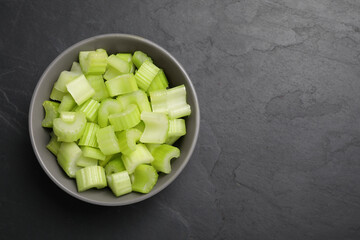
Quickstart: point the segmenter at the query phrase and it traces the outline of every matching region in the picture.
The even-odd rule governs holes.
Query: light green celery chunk
[[[106,80],[110,80],[118,76],[124,74],[120,72],[112,67],[109,66],[104,75],[103,76],[104,79]]]
[[[78,147],[76,143],[72,142],[67,143],[63,142],[60,147],[57,156],[57,160],[59,164],[65,172],[70,178],[74,178],[75,176],[76,170],[77,172],[80,168],[76,165],[77,160],[81,157],[82,153],[80,148]]]
[[[151,154],[152,154],[152,153],[154,150],[155,149],[161,145],[162,144],[145,143],[147,144],[145,144]]]
[[[67,123],[73,123],[75,120],[75,116],[76,118],[75,112],[61,112],[60,115],[61,120]]]
[[[88,147],[82,147],[82,151],[84,156],[90,158],[96,159],[97,160],[104,161],[106,157],[98,148]]]
[[[128,73],[130,72],[129,63],[118,57],[115,56],[117,55],[110,55],[107,59],[107,61],[108,65],[116,70],[122,74]]]
[[[170,161],[174,158],[178,158],[180,155],[180,150],[177,148],[173,146],[165,144],[162,144],[154,149],[152,152],[153,158],[154,156],[154,161],[152,161],[151,165],[158,171],[168,174],[171,172],[171,165]]]
[[[78,191],[78,192],[82,192],[91,188],[95,188],[99,189],[103,188],[107,186],[107,182],[105,174],[104,168],[100,166],[88,166],[77,171],[76,174],[76,180]]]
[[[98,160],[96,159],[91,158],[87,157],[83,156],[85,155],[80,155],[82,156],[76,161],[76,165],[80,167],[83,167],[94,166],[98,165]]]
[[[115,173],[123,171],[126,171],[126,169],[122,161],[121,156],[113,159],[106,164],[105,169],[106,176],[108,176]]]
[[[85,74],[93,74],[95,75],[102,74],[105,72],[107,65],[107,58],[108,56],[105,50],[101,49],[101,50],[97,49],[96,51],[83,51],[79,53],[79,60],[82,71]]]
[[[149,93],[151,105],[153,112],[166,113],[167,115],[168,111],[168,103],[167,98],[168,98],[166,89],[162,89],[164,90],[159,90],[153,91]]]
[[[105,159],[104,161],[100,161],[98,162],[99,166],[105,167],[109,161],[119,156],[120,157],[121,157],[121,153],[116,153],[118,154],[110,155],[106,155]]]
[[[76,78],[72,81],[66,85],[67,89],[78,105],[82,104],[89,99],[95,94],[95,91],[91,86],[84,75],[80,75],[80,76]]]
[[[153,157],[144,144],[137,144],[136,147],[135,151],[133,151],[128,155],[122,155],[122,160],[126,168],[126,169],[129,173],[129,174],[133,173],[136,167],[141,164],[146,164],[151,163],[154,159]]]
[[[132,191],[132,187],[128,172],[127,171],[123,171],[121,172],[115,173],[108,176],[107,175],[108,184],[110,188],[116,197],[118,197],[131,192]]]
[[[139,124],[134,127],[135,128],[142,132],[144,131],[145,127],[145,125],[143,121],[140,121]]]
[[[170,121],[169,119],[169,124],[167,138],[165,142],[167,144],[171,145],[175,143],[180,137],[186,135],[186,129],[185,120],[183,119],[171,119]]]
[[[131,128],[137,125],[140,121],[140,113],[138,108],[135,104],[131,104],[123,111],[119,113],[115,113],[108,116],[109,120],[115,131],[120,131]]]
[[[132,190],[137,192],[144,193],[148,193],[152,190],[156,183],[158,179],[158,175],[155,168],[149,165],[142,164],[137,167],[134,172],[132,187]]]
[[[129,66],[130,70],[129,73],[134,73],[135,69],[135,66],[132,61],[132,54],[130,53],[118,53],[116,56],[124,60],[125,62],[126,60],[129,64]]]
[[[85,128],[86,123],[86,119],[85,115],[81,112],[77,112],[76,114],[75,112],[75,120],[71,123],[63,121],[61,118],[58,118],[54,119],[53,124],[53,130],[55,134],[58,138],[58,141],[68,142],[72,142],[76,141],[83,135]]]
[[[82,146],[96,147],[98,146],[96,138],[96,135],[97,131],[101,128],[95,123],[87,122],[85,128],[84,132],[79,141],[79,145]]]
[[[54,154],[56,156],[58,153],[59,147],[60,149],[61,142],[58,142],[57,139],[56,135],[52,132],[50,134],[51,138],[49,142],[46,146],[48,150]]]
[[[50,95],[50,99],[57,101],[62,101],[63,98],[66,93],[60,91],[55,88],[53,88]]]
[[[135,78],[138,86],[139,88],[145,91],[147,91],[151,83],[159,71],[160,69],[151,62],[149,61],[145,61],[147,62],[144,62],[135,74]]]
[[[53,120],[59,117],[58,109],[59,105],[59,103],[51,101],[44,101],[43,104],[42,104],[45,111],[45,117],[42,121],[42,126],[48,128],[52,128],[53,126]]]
[[[121,132],[116,133],[117,137],[119,141],[120,150],[123,154],[128,155],[133,151],[136,149],[136,144],[139,140],[142,134],[143,133],[139,130],[135,128],[131,128],[133,129],[128,129]]]
[[[151,112],[151,108],[150,105],[149,100],[146,94],[143,90],[139,90],[126,94],[118,96],[117,99],[121,104],[123,107],[124,108],[131,104],[136,104],[141,112],[145,111],[150,112]]]
[[[91,86],[95,91],[95,94],[91,98],[97,101],[101,101],[109,97],[109,93],[108,92],[105,84],[103,79],[101,75],[88,75],[86,77]]]
[[[78,111],[85,113],[87,120],[93,122],[96,120],[99,107],[100,107],[100,103],[93,99],[90,99],[85,102],[85,103],[80,106],[79,107],[77,110]]]
[[[163,70],[161,68],[158,73],[150,85],[147,91],[149,92],[157,90],[166,89],[168,86],[168,81]]]
[[[138,69],[140,68],[143,63],[143,62],[148,61],[152,62],[152,59],[146,55],[146,54],[141,51],[135,51],[132,58],[132,62],[135,64]]]
[[[72,66],[70,71],[76,73],[80,74],[78,75],[82,74],[82,72],[80,64],[77,62],[73,62]]]
[[[68,71],[62,71],[57,81],[55,82],[54,87],[55,88],[60,91],[64,93],[67,93],[68,91],[66,87],[67,84],[71,82],[75,79],[80,76],[80,75],[81,74]]]
[[[165,142],[167,136],[168,126],[168,119],[166,115],[166,114],[161,113],[147,112],[142,112],[141,115],[141,119],[145,124],[145,128],[140,139],[140,142],[147,143],[158,143],[160,144]]]
[[[122,111],[123,109],[121,103],[114,99],[112,99],[108,98],[110,99],[106,99],[101,102],[98,112],[98,123],[101,128],[108,126],[109,122],[108,117],[110,114],[118,113]]]
[[[138,90],[138,87],[134,76],[131,72],[130,74],[126,74],[120,75],[105,82],[108,91],[110,96],[113,97],[122,94],[130,93]]]
[[[99,129],[96,134],[98,145],[103,154],[107,155],[111,155],[120,152],[120,148],[118,142],[118,140],[115,134],[114,129],[112,126],[107,126],[107,127]]]
[[[59,106],[58,111],[60,112],[65,111],[69,111],[73,109],[76,105],[76,103],[75,101],[69,93],[68,93],[64,95]]]

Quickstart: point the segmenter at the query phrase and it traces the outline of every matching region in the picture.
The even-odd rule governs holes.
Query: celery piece
[[[151,62],[149,61],[147,61],[143,63],[136,73],[135,76],[136,81],[139,88],[145,91],[147,91],[151,83],[159,71],[160,69]]]
[[[82,147],[82,151],[84,156],[90,158],[96,159],[97,160],[104,161],[106,157],[98,148],[88,147]]]
[[[106,71],[107,63],[107,58],[108,56],[105,50],[101,50],[97,49],[96,51],[83,51],[79,53],[79,60],[82,71],[85,74],[93,74],[95,75],[102,74]]]
[[[145,127],[145,125],[143,121],[140,121],[139,124],[134,127],[135,128],[142,132],[144,131]]]
[[[128,73],[130,72],[130,68],[128,62],[118,57],[115,56],[117,55],[110,55],[107,59],[107,61],[108,65],[122,74]]]
[[[68,142],[62,142],[60,146],[57,156],[57,160],[59,164],[65,172],[70,178],[74,178],[75,176],[76,171],[80,169],[76,164],[77,160],[81,157],[82,153],[80,148],[78,147],[76,143],[72,142],[66,143]]]
[[[150,153],[152,154],[152,152],[158,147],[162,145],[160,144],[147,143],[145,144]]]
[[[166,115],[166,114],[161,113],[147,112],[142,112],[141,115],[141,119],[145,124],[145,128],[142,135],[140,139],[140,142],[147,143],[158,143],[160,144],[165,142],[167,136],[168,126],[168,119]]]
[[[101,128],[95,123],[87,122],[83,134],[80,139],[79,144],[81,146],[97,147],[98,146],[96,138],[96,135],[97,131]]]
[[[165,75],[163,70],[161,68],[158,73],[155,77],[151,84],[150,85],[147,91],[149,92],[157,90],[165,89],[169,86],[168,81]]]
[[[45,111],[45,117],[42,121],[42,126],[48,128],[52,128],[53,126],[53,120],[58,117],[59,117],[58,109],[59,105],[59,103],[51,101],[44,101],[43,104],[42,104]]]
[[[96,120],[99,107],[100,107],[100,103],[95,100],[91,99],[88,100],[80,106],[79,107],[78,111],[85,113],[87,120],[93,122]]]
[[[98,165],[98,160],[96,159],[91,158],[87,157],[86,157],[83,155],[85,154],[81,155],[79,159],[76,161],[76,165],[80,167],[83,167],[94,166]]]
[[[80,64],[77,62],[73,62],[70,72],[78,73],[80,76],[82,73],[82,72]]]
[[[108,118],[115,131],[120,131],[131,128],[137,125],[140,121],[140,113],[138,107],[134,104],[130,104],[125,110],[119,113],[110,114]]]
[[[62,101],[63,98],[66,93],[60,91],[55,88],[53,88],[50,95],[50,99],[57,101]]]
[[[149,165],[142,164],[137,167],[134,172],[134,179],[132,185],[132,190],[137,192],[144,193],[148,193],[152,190],[156,183],[158,179],[158,175],[155,168]]]
[[[57,139],[56,135],[52,132],[50,134],[51,138],[49,142],[46,146],[48,150],[54,154],[56,156],[58,153],[59,147],[60,149],[61,142],[58,142]]]
[[[126,170],[121,172],[115,173],[108,176],[107,177],[108,184],[110,188],[116,197],[118,197],[131,192],[132,191],[132,187],[129,175]]]
[[[149,57],[144,53],[140,51],[135,51],[132,58],[132,61],[138,69],[140,68],[142,64],[146,61],[148,61],[152,62],[152,59]]]
[[[108,176],[114,173],[120,172],[122,171],[126,171],[126,169],[122,161],[121,157],[117,157],[113,159],[106,164],[105,169],[106,176]]]
[[[167,98],[168,98],[166,89],[162,89],[164,90],[158,90],[150,92],[149,91],[151,105],[153,112],[166,113],[168,113],[168,103]]]
[[[118,145],[118,140],[115,134],[114,129],[112,126],[107,126],[107,127],[99,129],[96,134],[98,145],[103,154],[108,155],[109,155],[121,152],[120,151],[119,144]]]
[[[119,141],[120,150],[123,154],[127,155],[129,154],[136,149],[136,144],[139,140],[142,134],[142,132],[135,128],[131,128],[133,129],[128,129],[118,133],[116,133],[117,137]]]
[[[111,80],[106,81],[105,84],[109,93],[110,96],[113,97],[122,94],[130,93],[138,90],[138,87],[134,76],[131,72],[130,74],[123,74],[111,79]]]
[[[180,137],[185,135],[186,133],[186,129],[185,120],[183,119],[171,119],[170,121],[169,119],[169,124],[167,138],[165,142],[167,144],[171,145],[175,143]]]
[[[84,114],[81,112],[77,112],[79,113],[75,113],[75,118],[74,122],[70,123],[64,121],[60,118],[58,118],[54,119],[53,124],[53,130],[55,134],[58,137],[58,141],[69,142],[77,141],[83,134],[83,133],[85,129],[86,122],[86,118]]]
[[[122,111],[123,109],[121,103],[114,99],[110,99],[106,99],[101,102],[98,112],[98,123],[101,128],[108,126],[109,122],[108,117],[110,114],[118,113]]]
[[[69,111],[73,109],[76,105],[76,103],[75,101],[69,93],[68,93],[64,95],[59,106],[58,111],[60,112],[65,111]]]
[[[100,166],[88,166],[77,171],[76,174],[76,180],[78,191],[78,192],[82,192],[91,188],[95,188],[99,189],[103,188],[107,186],[107,183],[104,168]]]
[[[126,94],[118,96],[117,99],[121,104],[123,107],[124,108],[131,104],[136,104],[141,112],[145,111],[150,112],[151,112],[151,108],[150,105],[149,100],[146,94],[143,90],[139,90]]]
[[[135,151],[133,151],[128,155],[122,155],[122,160],[126,168],[126,169],[129,173],[129,174],[133,173],[136,167],[141,164],[151,163],[154,159],[153,157],[144,144],[137,144],[136,147]]]
[[[112,67],[109,66],[104,75],[103,76],[104,79],[106,80],[110,80],[118,76],[124,74],[120,72]]]
[[[67,89],[78,105],[81,105],[95,94],[95,91],[91,86],[84,75],[81,75],[75,79],[71,82],[66,85]]]
[[[67,123],[73,123],[75,120],[75,116],[76,118],[75,112],[61,112],[60,115],[61,120]]]
[[[121,153],[116,153],[118,154],[110,155],[106,155],[106,156],[104,161],[99,161],[99,166],[105,167],[109,161],[117,157],[120,157],[121,159]]]
[[[93,99],[100,102],[101,101],[109,97],[109,94],[106,87],[102,76],[100,75],[88,75],[86,77],[88,81],[91,86],[95,91],[95,93],[92,97],[92,99]]]
[[[66,87],[67,84],[71,82],[75,79],[80,76],[80,75],[81,74],[68,71],[62,71],[59,76],[58,80],[55,82],[54,87],[55,88],[60,91],[64,93],[67,93],[68,91]]]
[[[135,70],[135,66],[132,61],[132,54],[130,53],[119,53],[117,54],[116,55],[116,56],[128,62],[130,70],[129,69],[129,73],[134,73]]]
[[[178,158],[180,155],[180,150],[177,148],[173,146],[165,144],[162,144],[154,149],[152,152],[153,158],[154,156],[154,161],[152,161],[151,165],[158,171],[168,174],[171,172],[171,167],[170,160],[174,158]]]

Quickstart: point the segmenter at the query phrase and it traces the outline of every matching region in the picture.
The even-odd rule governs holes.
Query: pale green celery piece
[[[60,91],[55,88],[53,88],[50,95],[50,99],[57,101],[62,101],[63,98],[66,93]]]
[[[67,93],[68,91],[66,87],[67,84],[71,82],[75,79],[80,76],[80,75],[81,74],[68,71],[62,71],[59,76],[58,80],[55,82],[54,87],[55,88],[60,91],[64,93]]]
[[[59,105],[59,103],[51,101],[44,101],[43,104],[42,104],[45,111],[45,117],[42,121],[42,126],[48,128],[52,128],[53,126],[53,120],[59,117],[58,109]]]
[[[185,120],[183,119],[171,119],[170,121],[169,119],[169,124],[167,138],[165,142],[167,144],[171,145],[175,143],[180,137],[186,135],[186,127]]]
[[[191,109],[190,105],[186,104],[181,106],[180,106],[169,109],[168,114],[168,115],[170,119],[174,119],[183,117],[188,116],[191,114]]]
[[[76,118],[75,112],[61,112],[60,115],[61,120],[67,123],[73,123],[75,120],[75,116]]]
[[[131,192],[132,191],[132,187],[129,175],[127,171],[124,171],[116,173],[107,176],[108,184],[110,188],[116,197],[118,197],[126,194]]]
[[[58,110],[59,112],[66,111],[70,111],[76,106],[76,102],[75,101],[69,93],[68,93],[64,95],[59,106]]]
[[[112,67],[109,66],[104,75],[103,76],[105,80],[110,80],[118,76],[124,74],[120,72]]]
[[[141,134],[144,130],[145,128],[145,125],[143,121],[140,121],[139,124],[134,127],[135,128],[139,130],[140,132],[141,130]]]
[[[88,75],[86,77],[88,81],[91,86],[95,91],[95,93],[92,97],[92,99],[93,99],[100,102],[101,101],[109,97],[109,93],[108,92],[102,76],[100,75]]]
[[[53,130],[55,134],[58,138],[58,141],[68,142],[72,142],[76,141],[83,135],[85,128],[86,122],[86,118],[83,112],[78,112],[76,113],[75,114],[75,118],[74,122],[70,123],[64,121],[60,118],[58,118],[54,119],[53,124]]]
[[[157,90],[165,89],[169,86],[168,81],[163,70],[161,68],[158,73],[150,85],[147,91],[149,92]]]
[[[130,70],[128,62],[123,60],[123,59],[116,57],[116,55],[110,55],[107,59],[107,61],[108,65],[118,71],[123,74],[131,72],[130,71]]]
[[[81,112],[85,113],[87,120],[93,122],[96,120],[99,107],[100,107],[100,103],[97,101],[93,99],[90,99],[85,102],[85,103],[81,105],[77,111],[81,111]]]
[[[168,114],[166,113],[168,112],[167,91],[168,90],[164,89],[162,90],[158,90],[150,92],[150,99],[151,105],[153,112],[164,113]]]
[[[168,174],[171,172],[171,159],[180,157],[180,150],[177,148],[173,146],[165,144],[162,144],[154,149],[152,152],[153,158],[154,156],[154,161],[152,161],[151,165],[158,171]]]
[[[79,56],[79,60],[82,71],[85,74],[92,74],[97,75],[102,74],[106,71],[107,63],[107,59],[108,55],[107,55],[106,51],[100,50],[102,51],[95,50],[97,51],[90,51],[80,52]]]
[[[57,156],[57,160],[59,164],[65,172],[70,178],[74,178],[75,176],[76,170],[77,172],[80,168],[76,165],[77,160],[81,157],[82,153],[80,148],[78,147],[76,143],[72,142],[66,143],[68,142],[62,142],[60,146]]]
[[[121,132],[116,133],[117,137],[119,141],[120,150],[123,154],[128,155],[133,151],[136,149],[136,144],[139,140],[142,134],[142,132],[135,128],[131,128],[133,129],[128,129]]]
[[[145,128],[140,139],[140,142],[145,143],[156,143],[160,144],[165,142],[167,136],[168,126],[168,119],[166,115],[166,114],[161,113],[147,112],[142,112],[141,115],[141,119],[145,124]]]
[[[80,64],[77,62],[73,62],[72,66],[70,71],[76,73],[80,74],[78,75],[82,74],[82,72]]]
[[[103,161],[99,161],[99,165],[103,167],[105,167],[108,162],[113,159],[117,157],[121,157],[121,153],[116,153],[118,154],[110,155],[106,155],[105,160]]]
[[[94,166],[98,165],[98,160],[96,159],[91,158],[87,157],[84,156],[84,154],[76,161],[76,165],[80,167],[83,167]]]
[[[80,51],[79,54],[79,63],[82,70],[82,73],[86,73],[86,61],[88,54],[92,51]]]
[[[140,121],[140,113],[138,107],[134,104],[130,104],[125,110],[119,113],[115,113],[108,116],[110,123],[114,128],[115,131],[120,131],[131,128],[137,125]]]
[[[46,147],[48,147],[46,148],[56,156],[58,153],[59,147],[60,149],[61,142],[59,142],[57,141],[57,137],[52,131],[50,134],[51,138],[49,142]]]
[[[90,158],[95,159],[100,161],[104,161],[106,157],[100,150],[101,149],[90,147],[82,147],[82,151],[84,156]]]
[[[151,83],[159,71],[160,69],[150,61],[145,61],[147,62],[144,62],[135,74],[135,78],[138,86],[139,88],[145,91],[147,91]]]
[[[116,56],[124,60],[125,62],[126,60],[129,64],[129,66],[130,70],[129,73],[134,73],[135,69],[135,66],[132,61],[132,54],[130,53],[118,53]]]
[[[82,192],[91,188],[95,188],[99,189],[103,188],[107,186],[107,182],[105,174],[104,168],[100,166],[88,166],[77,171],[76,174],[76,180],[78,191],[78,192]]]
[[[95,123],[87,122],[83,134],[80,139],[79,144],[81,146],[97,147],[98,146],[96,138],[96,135],[97,131],[101,128]]]
[[[132,58],[132,61],[138,69],[140,68],[142,64],[146,61],[148,61],[152,62],[152,59],[146,55],[146,54],[141,51],[135,51]]]
[[[121,103],[114,99],[109,99],[106,99],[101,102],[98,112],[98,123],[101,128],[108,126],[109,124],[108,116],[111,114],[118,113],[122,111],[123,109]]]
[[[122,155],[122,160],[126,168],[126,169],[129,173],[129,174],[133,173],[136,167],[141,164],[147,164],[151,163],[154,159],[153,157],[144,144],[137,144],[136,147],[135,151],[132,152],[128,155]]]
[[[118,142],[118,140],[115,134],[114,129],[112,126],[107,126],[107,127],[99,129],[96,134],[98,145],[101,151],[104,155],[110,155],[121,152],[120,151],[120,148]]]
[[[117,157],[113,159],[106,164],[105,169],[106,176],[108,176],[115,173],[123,171],[126,171],[126,169],[123,163],[120,154],[120,157]]]
[[[133,191],[143,193],[148,193],[152,190],[156,183],[158,179],[158,175],[155,168],[149,165],[143,164],[141,164],[135,169],[133,178],[132,189]]]
[[[151,154],[153,153],[151,152],[155,151],[153,150],[160,146],[162,145],[160,144],[147,143],[145,144]]]
[[[134,76],[131,72],[130,74],[123,74],[105,82],[108,91],[110,96],[113,97],[122,94],[130,93],[138,90],[138,87]]]
[[[78,105],[82,104],[89,99],[95,94],[95,91],[91,86],[84,75],[80,75],[80,76],[76,78],[72,81],[66,85],[67,89]]]
[[[150,112],[151,112],[151,109],[149,100],[146,94],[143,90],[139,90],[126,94],[118,96],[117,99],[121,104],[123,107],[124,108],[131,104],[136,104],[141,112],[145,111]]]

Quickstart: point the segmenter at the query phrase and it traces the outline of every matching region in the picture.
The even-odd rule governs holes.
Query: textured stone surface
[[[360,82],[360,2],[356,0],[311,0],[173,1],[70,1],[48,1],[0,0],[0,7],[0,160],[0,235],[5,239],[26,238],[64,239],[68,238],[91,239],[123,237],[128,239],[360,239]],[[179,178],[163,192],[144,202],[125,207],[108,208],[90,205],[74,199],[55,186],[42,170],[36,160],[29,141],[27,125],[27,113],[33,89],[46,66],[63,50],[80,40],[94,35],[111,32],[137,34],[160,44],[177,58],[188,72],[196,88],[200,102],[202,118],[199,141],[193,157]]]

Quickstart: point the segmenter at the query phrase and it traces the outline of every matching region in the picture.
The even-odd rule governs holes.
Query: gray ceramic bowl
[[[62,189],[74,197],[87,202],[94,204],[110,206],[116,206],[132,204],[146,199],[158,193],[174,181],[184,168],[191,157],[197,141],[199,129],[200,118],[198,102],[194,87],[184,69],[174,57],[161,47],[154,43],[138,36],[123,34],[107,34],[93,37],[84,40],[72,46],[59,55],[47,68],[41,77],[34,91],[31,102],[29,112],[29,129],[32,145],[37,158],[41,166],[49,177]],[[65,70],[69,70],[73,61],[78,61],[78,55],[79,51],[88,50],[93,50],[99,48],[104,48],[110,53],[142,51],[147,53],[154,61],[156,65],[164,69],[171,86],[176,86],[181,84],[185,84],[187,91],[187,100],[192,109],[192,114],[186,119],[187,129],[187,134],[175,144],[181,149],[181,156],[172,162],[172,172],[167,175],[160,175],[157,183],[151,192],[147,194],[132,193],[116,198],[108,188],[97,190],[89,190],[82,193],[77,192],[75,180],[67,177],[57,163],[56,158],[46,149],[46,145],[50,139],[48,130],[42,128],[41,122],[44,117],[44,111],[42,107],[43,101],[49,99],[50,92],[61,71]]]

